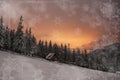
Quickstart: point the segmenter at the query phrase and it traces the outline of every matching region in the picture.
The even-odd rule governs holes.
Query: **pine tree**
[[[45,41],[44,48],[45,52],[45,56],[49,55],[48,54],[48,43],[49,42]]]
[[[7,26],[4,31],[4,36],[3,34],[4,38],[4,44],[3,42],[4,46],[4,49],[8,50],[8,48],[9,50],[11,45],[9,44],[11,43],[10,36],[10,30]]]
[[[53,48],[52,41],[50,41],[49,44],[48,49],[49,53],[53,52]]]
[[[23,19],[21,15],[20,19],[17,29],[16,33],[15,31],[15,36],[13,46],[14,46],[13,50],[17,52],[21,52],[20,53],[24,51],[22,50],[23,44],[23,33],[22,28],[23,30],[23,24],[22,26]]]
[[[68,61],[67,60],[66,56],[67,58],[67,45],[65,43],[64,48],[64,55],[63,53],[64,58],[64,62]]]
[[[77,61],[75,60],[76,58],[75,54],[76,56],[76,52],[74,48],[73,50],[72,55],[72,62],[73,62]]]
[[[66,60],[69,64],[71,61],[71,55],[70,44],[68,44],[66,55]]]
[[[1,16],[0,21],[0,48],[1,50],[4,46],[3,42],[4,44],[4,35],[3,37],[4,33],[4,29],[3,22],[3,18]]]
[[[15,33],[15,30],[10,30],[10,50],[14,50],[13,49],[14,46],[13,46]]]
[[[59,56],[59,60],[60,62],[64,62],[64,49],[63,44],[61,44],[59,50],[60,51]]]
[[[37,46],[37,55],[38,57],[42,57],[42,52],[43,46],[43,42],[40,40]]]
[[[80,63],[80,49],[78,48],[77,47],[75,59],[76,65],[78,65],[79,67]]]
[[[89,65],[88,60],[87,50],[85,48],[82,53],[83,62],[83,66],[86,67],[90,66]]]
[[[40,41],[39,43],[39,47],[40,51],[39,49],[40,52],[39,53],[40,57],[45,58],[46,57],[45,54],[44,41]]]
[[[59,48],[57,44],[55,43],[53,46],[53,52],[55,53],[54,57],[55,55],[55,60],[58,60],[59,54]]]
[[[24,53],[24,55],[25,55],[29,56],[30,54],[31,47],[30,42],[28,29],[27,28],[23,38],[24,43],[22,48]]]
[[[30,40],[31,44],[31,55],[33,56],[37,55],[37,44],[36,39],[34,35],[31,36],[31,42]],[[29,31],[29,33],[30,33],[30,32]]]
[[[37,54],[36,49],[37,51],[36,42],[36,38],[31,34],[32,32],[31,33],[31,28],[27,29],[26,30],[26,31],[24,35],[24,39],[23,50],[25,54],[26,55],[30,56],[34,56],[37,55],[36,52]]]

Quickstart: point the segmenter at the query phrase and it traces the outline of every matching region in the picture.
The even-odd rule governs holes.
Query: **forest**
[[[37,57],[45,59],[51,61],[56,61],[62,63],[73,65],[75,65],[79,66],[93,69],[98,70],[105,71],[109,71],[109,68],[101,57],[93,53],[88,53],[86,49],[84,50],[80,50],[79,48],[75,49],[71,49],[70,46],[70,44],[63,44],[59,45],[56,43],[51,42],[53,41],[49,41],[39,40],[39,42],[37,42],[36,38],[32,32],[31,28],[27,28],[24,33],[23,30],[23,17],[21,16],[16,30],[14,29],[9,28],[9,26],[3,26],[4,22],[2,16],[0,19],[0,50],[9,51],[17,52],[18,54],[33,57]]]

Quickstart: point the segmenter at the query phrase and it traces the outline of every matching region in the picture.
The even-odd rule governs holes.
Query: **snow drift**
[[[44,60],[36,58],[30,58],[18,55],[15,54],[15,52],[13,56],[13,52],[6,52],[0,51],[0,80],[120,80],[120,75],[118,74],[110,73],[94,70],[92,70],[84,68],[74,66],[70,65],[63,64],[55,62],[51,62]]]

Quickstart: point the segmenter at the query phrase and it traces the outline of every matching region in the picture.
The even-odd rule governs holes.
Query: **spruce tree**
[[[23,30],[23,24],[22,26],[23,19],[21,15],[20,19],[17,29],[16,33],[15,31],[15,36],[13,46],[14,46],[13,50],[17,52],[21,52],[20,53],[24,51],[22,50],[23,44],[23,33],[22,28]]]
[[[58,60],[59,54],[59,48],[57,44],[55,43],[53,46],[53,52],[55,53],[54,57],[55,55],[55,60]]]
[[[3,18],[1,16],[0,21],[0,48],[1,50],[4,46],[3,42],[4,44],[4,35],[3,37],[4,33],[4,29],[3,22]]]
[[[72,56],[72,62],[75,62],[76,56],[75,57],[76,53],[75,49],[73,49]]]
[[[65,43],[64,47],[63,51],[64,51],[63,57],[64,55],[64,62],[68,61],[67,60],[66,56],[67,58],[67,45]]]
[[[79,67],[80,63],[80,49],[78,48],[77,47],[75,59],[76,65],[78,65]]]
[[[24,43],[22,48],[24,53],[24,55],[25,55],[29,56],[30,54],[30,52],[31,48],[29,47],[31,47],[30,42],[28,29],[26,29],[26,31],[24,35],[23,40]]]
[[[33,56],[37,55],[37,44],[36,39],[34,35],[32,35],[30,39],[32,40],[30,40],[31,44],[30,42],[31,46],[31,55]],[[30,32],[29,31],[29,33],[30,33]]]
[[[52,41],[50,41],[48,47],[48,51],[49,53],[53,52],[53,48]]]
[[[61,44],[59,50],[59,61],[62,62],[64,61],[64,49],[63,44]]]
[[[41,41],[40,45],[40,49],[41,53],[40,54],[42,58],[45,58],[46,57],[45,54],[44,41]]]
[[[45,41],[44,48],[45,52],[45,56],[49,55],[48,54],[48,43],[49,42]]]
[[[24,39],[23,50],[25,54],[26,55],[30,56],[34,56],[38,54],[34,54],[37,53],[36,50],[37,49],[36,44],[36,38],[31,34],[32,32],[31,33],[31,28],[28,29],[26,29],[26,31],[24,35]]]
[[[37,55],[38,57],[42,57],[42,52],[43,44],[41,40],[40,40],[37,46]]]
[[[13,46],[15,34],[15,30],[13,29],[14,30],[10,30],[10,50],[14,50],[13,49],[14,46]]]
[[[4,49],[8,50],[9,48],[10,50],[10,41],[11,43],[10,38],[10,30],[7,26],[4,31],[4,36],[3,34],[4,38],[4,44],[3,42],[4,46]]]

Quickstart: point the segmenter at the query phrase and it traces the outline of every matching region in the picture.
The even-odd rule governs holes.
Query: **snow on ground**
[[[13,53],[11,52],[6,52],[0,51],[0,80],[120,80],[120,75],[118,74],[110,73],[94,70],[92,70],[84,68],[73,66],[68,65],[55,62],[51,62],[37,58],[31,58],[18,55],[14,54],[14,55],[9,53]]]

